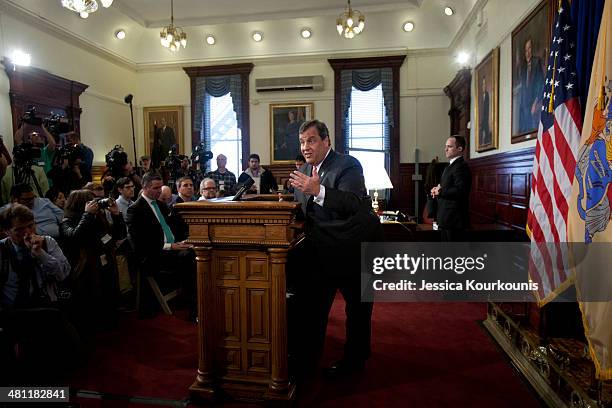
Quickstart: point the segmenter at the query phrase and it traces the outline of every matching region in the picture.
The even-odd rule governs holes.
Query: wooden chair
[[[173,314],[168,302],[176,297],[180,294],[180,287],[178,287],[165,293],[162,290],[156,278],[151,276],[146,276],[146,283],[151,289],[160,306],[165,314],[169,315]],[[137,273],[137,278],[136,287],[137,285],[136,300],[138,310],[141,306],[142,276],[142,267],[139,267]],[[173,273],[166,271],[160,271],[158,275],[162,277],[165,275],[170,275]]]

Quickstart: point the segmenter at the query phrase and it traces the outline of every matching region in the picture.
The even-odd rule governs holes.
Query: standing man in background
[[[437,215],[436,219],[441,233],[441,237],[442,241],[465,241],[465,231],[469,224],[469,196],[471,188],[471,173],[468,165],[463,158],[466,142],[464,137],[457,135],[448,138],[445,145],[445,155],[450,162],[449,166],[445,168],[439,185],[431,189],[431,197],[438,200],[437,207]]]
[[[213,179],[218,187],[219,190],[223,195],[228,194],[234,194],[236,191],[236,176],[230,171],[226,169],[227,162],[227,158],[224,154],[219,154],[216,159],[218,168],[217,170],[208,172],[205,177],[208,178]]]

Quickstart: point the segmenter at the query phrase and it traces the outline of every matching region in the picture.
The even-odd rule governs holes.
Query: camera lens
[[[110,198],[101,198],[96,201],[99,209],[106,209],[110,207],[112,202]]]

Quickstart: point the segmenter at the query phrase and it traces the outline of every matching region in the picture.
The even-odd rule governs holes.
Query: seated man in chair
[[[191,245],[181,241],[186,238],[185,229],[180,219],[172,215],[167,205],[159,199],[163,182],[160,174],[146,173],[142,181],[142,195],[127,209],[127,221],[129,234],[137,257],[140,261],[141,275],[154,277],[162,270],[175,272],[179,276],[182,290],[185,300],[190,306],[192,317],[195,317],[195,254]],[[142,317],[151,316],[151,309],[141,312]],[[143,289],[147,287],[141,283]]]
[[[76,358],[76,351],[79,346],[79,338],[71,324],[67,321],[60,309],[58,285],[70,275],[70,265],[59,246],[52,237],[36,234],[34,215],[30,209],[23,205],[16,203],[8,206],[0,212],[0,227],[8,237],[0,240],[0,361],[2,361],[0,372],[0,383],[38,384],[45,380],[53,383]]]

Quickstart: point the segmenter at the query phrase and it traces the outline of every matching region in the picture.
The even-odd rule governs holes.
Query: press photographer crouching
[[[109,198],[95,199],[93,193],[87,190],[77,190],[71,192],[66,203],[65,214],[61,227],[65,253],[72,267],[73,296],[72,303],[75,324],[86,333],[91,332],[98,328],[109,328],[116,323],[119,291],[117,277],[117,267],[115,261],[116,241],[126,238],[126,226],[120,211],[115,202]],[[108,221],[105,209],[109,210],[112,222]]]
[[[0,241],[0,342],[0,359],[3,363],[0,372],[0,383],[4,385],[42,385],[57,380],[62,371],[68,369],[79,345],[79,338],[58,307],[58,285],[70,275],[70,265],[53,237],[36,235],[34,216],[28,208],[20,204],[12,204],[0,212],[0,225],[7,237]]]
[[[68,144],[58,149],[53,168],[49,171],[48,176],[51,180],[54,187],[58,189],[67,196],[71,191],[81,189],[87,182],[87,171],[83,156],[82,151],[77,144]]]
[[[141,189],[141,178],[137,173],[132,164],[128,159],[127,153],[126,153],[121,145],[116,145],[106,156],[106,164],[107,168],[102,176],[102,183],[104,187],[105,195],[117,198],[119,194],[116,184],[118,179],[125,177],[133,182],[135,194],[137,196]]]

